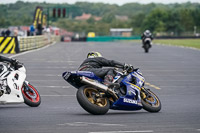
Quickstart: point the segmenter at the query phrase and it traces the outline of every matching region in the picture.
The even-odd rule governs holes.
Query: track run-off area
[[[74,42],[62,43],[60,42],[44,48],[13,55],[6,55],[6,56],[15,58],[21,62],[23,62],[27,71],[27,79],[31,84],[37,88],[41,96],[41,104],[38,108],[30,107],[24,104],[8,105],[0,105],[0,124],[1,128],[0,133],[86,133],[200,133],[200,60],[200,50],[162,45],[153,45],[149,52],[150,53],[144,53],[140,43],[132,42]],[[146,80],[145,88],[150,88],[160,99],[163,107],[159,113],[150,113],[144,110],[134,111],[121,111],[111,110],[105,115],[99,115],[97,116],[89,114],[81,108],[76,99],[76,93],[77,89],[68,84],[61,76],[64,71],[69,71],[76,70],[90,51],[99,51],[105,58],[115,60],[126,63],[131,64],[136,68],[140,68],[141,71]]]

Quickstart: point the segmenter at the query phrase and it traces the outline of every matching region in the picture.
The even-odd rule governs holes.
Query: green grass
[[[190,47],[200,49],[200,39],[155,39],[154,41],[153,39],[153,44],[164,44],[168,45],[181,46]]]

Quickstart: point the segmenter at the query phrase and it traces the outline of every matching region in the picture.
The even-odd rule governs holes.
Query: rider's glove
[[[129,68],[129,64],[126,64],[125,62],[123,69],[126,70]]]
[[[133,65],[129,64],[129,67],[127,71],[130,72],[132,72],[134,69]]]
[[[130,64],[126,64],[125,62],[124,66],[124,70],[131,71],[135,68]]]

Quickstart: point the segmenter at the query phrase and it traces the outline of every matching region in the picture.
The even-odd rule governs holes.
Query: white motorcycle
[[[9,63],[7,64],[4,63],[0,64],[0,104],[24,103],[32,107],[36,107],[40,105],[41,101],[41,98],[39,93],[36,89],[36,88],[32,86],[29,82],[25,80],[26,78],[26,70],[23,64],[19,63],[17,68]]]
[[[150,37],[146,37],[143,42],[143,47],[145,51],[145,53],[148,53],[150,48],[151,48],[152,44],[151,46],[152,42],[152,39]]]

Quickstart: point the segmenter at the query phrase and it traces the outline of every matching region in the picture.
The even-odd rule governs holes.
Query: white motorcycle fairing
[[[151,45],[151,38],[145,38],[144,42],[147,43],[145,42],[150,42]]]
[[[5,81],[6,79],[7,85],[10,89],[10,94],[8,94],[4,93],[1,97],[0,95],[0,104],[20,103],[24,103],[24,99],[22,93],[22,88],[23,84],[25,81],[26,75],[26,71],[24,66],[23,66],[17,70],[9,71],[9,75],[8,75],[5,77],[4,78]],[[2,79],[2,74],[1,77]],[[4,67],[5,69],[5,66]]]

